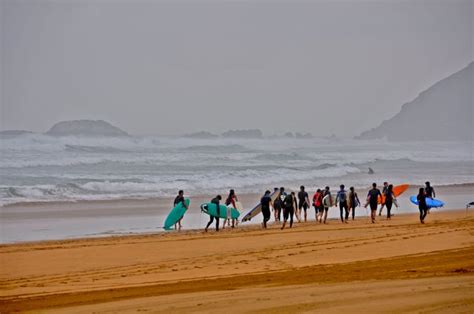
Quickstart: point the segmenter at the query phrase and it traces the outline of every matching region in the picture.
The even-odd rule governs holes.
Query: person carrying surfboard
[[[432,198],[432,199],[436,197],[436,194],[434,188],[431,186],[429,181],[428,181],[426,182],[425,183],[425,193],[427,197]],[[428,208],[427,207],[427,211],[428,215],[430,213],[430,209]]]
[[[348,199],[348,203],[349,211],[353,212],[352,213],[352,220],[355,220],[355,210],[357,206],[360,206],[360,202],[357,194],[355,191],[354,187],[353,186],[349,188],[351,189],[350,190]]]
[[[322,201],[324,209],[324,216],[323,223],[326,224],[327,216],[329,208],[329,207],[333,206],[333,198],[330,191],[330,187],[328,186],[326,186],[324,191],[323,192],[323,199]]]
[[[287,195],[287,194],[284,187],[280,187],[279,192],[279,194],[274,203],[273,206],[275,213],[275,215],[278,215],[278,221],[281,221],[281,214],[283,210],[284,212],[284,201]]]
[[[388,189],[384,190],[383,194],[385,198],[385,203],[384,203],[387,209],[387,219],[390,220],[391,218],[391,210],[392,206],[394,203],[395,197],[393,193],[393,185],[391,184],[386,188]]]
[[[216,231],[219,231],[219,226],[220,206],[220,202],[222,199],[221,195],[217,195],[216,197],[211,200],[211,204],[212,203],[216,205],[217,215],[216,217],[209,215],[210,216],[210,220],[205,228],[205,232],[207,232],[210,225],[213,223],[214,219],[216,220]]]
[[[284,220],[281,229],[282,230],[285,228],[288,218],[290,218],[290,228],[292,228],[293,222],[293,218],[295,210],[297,207],[297,202],[296,197],[294,192],[289,193],[291,194],[286,195],[284,202]]]
[[[424,224],[424,220],[426,216],[428,211],[428,207],[426,203],[426,199],[427,195],[426,193],[426,189],[422,188],[420,188],[417,197],[418,205],[420,213],[420,223],[423,224]]]
[[[383,184],[382,195],[385,195],[387,191],[389,185],[388,182],[384,182]],[[383,209],[385,205],[385,203],[382,203],[382,205],[379,211],[379,216],[383,215],[382,214]]]
[[[270,210],[270,206],[273,206],[271,197],[270,195],[271,193],[268,189],[263,196],[260,201],[261,203],[262,212],[263,216],[263,220],[262,227],[266,229],[267,227],[267,223],[270,219],[271,214]]]
[[[370,204],[371,214],[371,219],[372,223],[375,223],[378,202],[382,197],[382,195],[379,189],[377,189],[377,185],[378,184],[374,183],[372,185],[372,189],[368,191],[367,199],[367,203],[365,206],[366,209],[368,204],[369,206]]]
[[[273,203],[274,216],[275,222],[279,222],[281,219],[282,201],[280,198],[280,194],[281,196],[284,192],[284,188],[282,186],[279,190],[276,186],[274,189],[274,193],[279,193],[274,202]]]
[[[185,204],[184,191],[179,189],[178,194],[174,200],[173,207],[175,207],[180,203],[182,203],[185,208],[188,209],[186,203]],[[176,224],[175,224],[175,229],[181,229],[182,225],[181,226],[181,222],[184,216],[178,220]],[[178,225],[178,228],[176,228],[177,227]]]
[[[336,197],[336,206],[338,202],[339,204],[341,222],[344,223],[348,223],[349,214],[349,210],[347,202],[347,193],[345,189],[344,188],[346,187],[342,184],[341,186],[340,184],[340,189],[337,194]],[[344,210],[345,212],[342,211]]]
[[[307,210],[310,206],[309,198],[308,194],[305,190],[305,188],[304,186],[300,186],[300,190],[298,193],[298,213],[297,218],[299,215],[299,222],[301,222],[301,211],[303,208],[304,212],[304,220],[306,223],[307,219]]]
[[[234,188],[229,191],[229,194],[225,202],[225,205],[228,206],[232,206],[233,208],[237,208],[236,203],[238,200],[237,196],[236,196]],[[230,223],[230,210],[229,208],[227,215],[227,219],[224,220],[223,229],[225,228],[226,223],[233,228],[235,227],[236,219],[232,219],[232,226]]]

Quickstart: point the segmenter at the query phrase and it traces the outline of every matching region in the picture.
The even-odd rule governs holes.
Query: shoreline
[[[373,226],[362,218],[348,225],[333,221],[324,226],[313,222],[298,224],[292,229],[281,230],[275,224],[266,230],[251,226],[239,229],[205,233],[201,231],[53,241],[0,245],[0,253],[2,257],[0,304],[2,311],[29,311],[47,310],[51,312],[133,312],[138,310],[223,312],[231,304],[241,311],[299,312],[313,310],[330,311],[346,310],[359,311],[364,310],[379,311],[386,308],[401,312],[453,307],[455,311],[470,312],[474,309],[474,296],[468,288],[474,286],[474,213],[461,210],[441,211],[430,214],[425,225],[419,224],[417,214],[400,214],[390,221],[382,220]],[[223,298],[229,301],[217,304],[215,300]],[[369,303],[366,296],[369,291],[371,296]],[[341,305],[340,299],[348,300]],[[390,298],[386,293],[390,289]]]
[[[163,222],[171,209],[173,198],[157,198],[149,200],[105,201],[94,202],[52,203],[5,207],[0,210],[0,217],[2,221],[2,228],[0,232],[1,244],[65,239],[92,238],[101,238],[111,236],[164,233],[174,234],[175,230],[167,231],[162,229]],[[474,184],[466,185],[435,187],[438,197],[446,202],[446,206],[435,211],[464,208],[474,194]],[[199,205],[207,202],[214,196],[192,196],[190,209],[186,213],[181,232],[202,230],[210,218],[205,214],[201,213]],[[417,207],[409,202],[408,196],[416,193],[416,187],[412,187],[399,197],[400,208],[392,211],[395,215],[418,212]],[[254,206],[261,197],[256,194],[240,194],[239,199],[245,208],[244,212]],[[249,222],[239,224],[238,229],[247,226],[259,225],[262,219],[260,214]],[[368,213],[363,207],[358,207],[356,211],[356,217],[364,219]],[[329,210],[328,218],[338,218],[340,209],[333,207]],[[313,207],[308,212],[308,220],[313,221],[315,216]],[[358,190],[359,197],[365,194],[365,190]],[[271,221],[275,220],[272,214]]]

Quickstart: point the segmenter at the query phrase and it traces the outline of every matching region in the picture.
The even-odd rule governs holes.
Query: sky
[[[219,133],[229,129],[259,128],[267,135],[288,132],[310,132],[315,135],[353,136],[373,127],[396,114],[404,103],[411,101],[421,92],[440,80],[464,67],[473,60],[473,26],[474,0],[414,1],[165,1],[123,1],[103,0],[88,1],[0,0],[1,65],[0,72],[1,129],[22,129],[43,132],[59,121],[82,119],[103,119],[135,135],[177,135],[204,130]]]

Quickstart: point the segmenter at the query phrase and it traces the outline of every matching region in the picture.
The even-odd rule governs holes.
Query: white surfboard
[[[262,209],[261,207],[261,203],[259,202],[258,204],[246,213],[243,217],[241,221],[244,222],[249,221],[254,217],[260,213]],[[277,197],[278,197],[279,193],[278,189],[277,191],[274,191],[270,196],[272,200],[273,203]]]

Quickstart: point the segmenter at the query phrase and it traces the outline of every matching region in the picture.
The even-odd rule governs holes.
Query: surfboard
[[[164,229],[168,230],[182,218],[187,209],[183,205],[181,202],[178,204],[171,210],[164,223]],[[189,208],[190,200],[186,197],[185,202],[188,208]]]
[[[329,194],[325,196],[322,201],[325,208],[326,207],[330,207],[335,205],[335,197]],[[329,197],[332,196],[331,198]],[[332,202],[329,201],[331,200]]]
[[[440,200],[434,199],[427,197],[426,198],[426,203],[429,209],[430,208],[437,208],[442,207],[444,206],[444,202]],[[413,204],[418,205],[418,203],[417,196],[415,195],[410,197],[410,200]]]
[[[256,205],[245,214],[241,220],[243,222],[249,221],[254,217],[260,213],[262,209],[261,207],[261,203],[260,202]],[[279,191],[277,190],[278,191],[274,191],[270,196],[272,200],[273,203],[279,195]]]
[[[237,209],[223,205],[219,205],[219,217],[217,214],[217,208],[216,204],[212,203],[203,203],[205,204],[201,204],[201,210],[205,213],[211,216],[220,218],[224,219],[228,218],[237,219],[240,215],[240,214]],[[227,217],[228,207],[230,210],[231,217]]]
[[[409,187],[409,185],[407,184],[401,184],[403,185],[398,185],[393,187],[392,191],[395,197],[397,197],[407,190]],[[385,197],[383,194],[381,200],[379,197],[378,201],[378,205],[379,204],[385,203]]]

